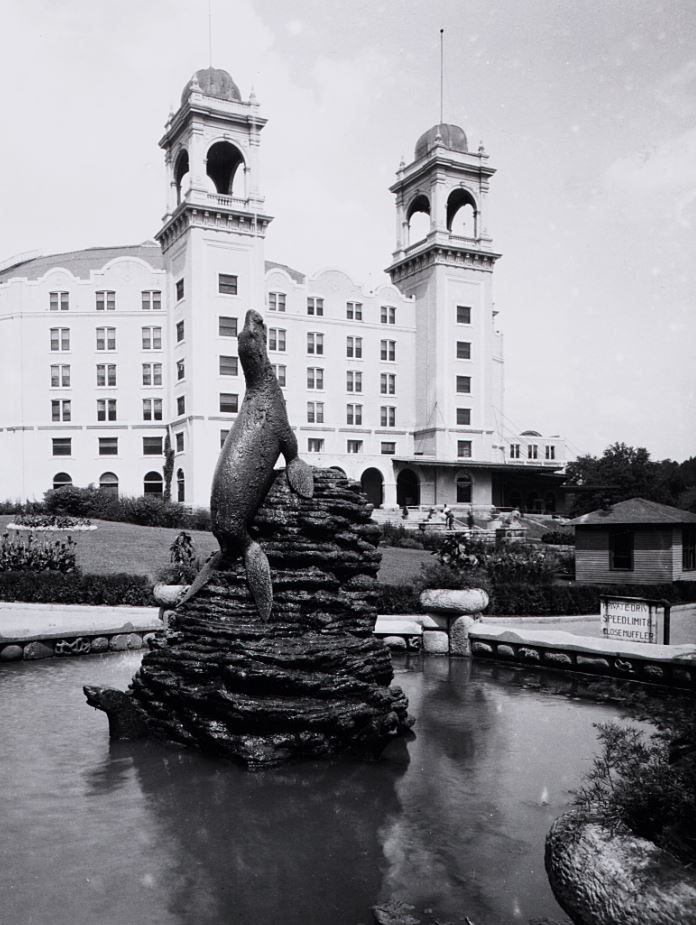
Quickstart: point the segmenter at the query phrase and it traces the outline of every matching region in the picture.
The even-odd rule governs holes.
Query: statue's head
[[[266,328],[263,318],[257,311],[250,309],[246,315],[244,326],[238,336],[238,351],[241,362],[247,377],[261,370],[268,361],[266,350]]]

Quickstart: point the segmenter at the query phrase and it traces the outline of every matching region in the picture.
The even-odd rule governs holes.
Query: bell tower
[[[441,460],[498,460],[494,409],[502,408],[502,342],[495,329],[491,276],[497,259],[487,227],[487,200],[490,179],[495,172],[483,147],[471,153],[465,132],[457,125],[440,123],[419,137],[411,164],[400,163],[396,181],[389,189],[396,195],[396,248],[388,272],[394,285],[416,301],[416,417],[414,432],[414,455]]]
[[[160,145],[165,153],[167,184],[167,211],[156,237],[161,246],[169,289],[166,303],[169,308],[168,343],[161,343],[166,365],[168,421],[176,449],[174,485],[184,485],[184,502],[208,505],[213,469],[219,453],[221,432],[230,428],[245,388],[238,361],[236,333],[243,324],[246,311],[251,308],[264,312],[264,238],[271,217],[265,213],[260,180],[260,134],[265,122],[253,92],[246,101],[228,72],[213,67],[197,71],[184,88],[178,110],[169,116]]]

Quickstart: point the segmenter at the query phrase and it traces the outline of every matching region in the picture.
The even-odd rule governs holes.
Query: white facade
[[[21,261],[0,271],[0,477],[4,499],[40,498],[46,489],[62,483],[102,485],[132,495],[161,490],[164,437],[169,427],[175,458],[172,497],[194,506],[207,506],[213,469],[225,434],[243,398],[244,382],[235,339],[248,308],[265,310],[271,360],[276,366],[302,455],[316,466],[335,466],[362,482],[373,503],[548,507],[558,482],[543,481],[543,470],[558,470],[565,457],[562,439],[502,433],[503,355],[492,299],[492,275],[496,257],[485,225],[485,200],[492,171],[485,152],[468,153],[464,133],[455,126],[437,126],[419,140],[413,164],[400,166],[395,185],[398,236],[388,284],[368,293],[336,268],[307,277],[285,265],[264,262],[264,235],[271,217],[265,214],[259,174],[260,133],[265,123],[254,98],[245,102],[225,71],[200,70],[185,87],[179,110],[168,120],[163,140],[169,195],[166,217],[155,242],[124,248],[101,248]],[[414,242],[415,217],[428,215],[429,226]],[[464,213],[472,220],[463,233],[457,225]]]

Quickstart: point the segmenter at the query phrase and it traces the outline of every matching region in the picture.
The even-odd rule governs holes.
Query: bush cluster
[[[5,532],[0,539],[0,572],[29,572],[33,573],[56,572],[65,574],[76,571],[76,545],[69,536],[64,539],[49,540],[43,537],[39,540],[32,534],[11,536],[9,532]]]
[[[575,535],[573,530],[556,530],[544,533],[541,537],[541,543],[552,545],[575,545]]]
[[[72,486],[65,486],[58,489],[46,491],[43,506],[44,512],[53,515],[69,515],[82,518],[92,518],[130,523],[147,526],[171,527],[204,530],[210,530],[210,512],[206,509],[196,509],[190,513],[183,505],[166,500],[156,495],[146,495],[138,497],[123,497],[106,492],[93,487],[83,488]]]
[[[385,523],[382,527],[381,545],[399,548],[437,550],[441,547],[446,535],[424,531],[407,530],[404,526]]]
[[[18,601],[30,603],[45,603],[103,605],[156,606],[148,577],[118,573],[105,575],[85,575],[75,572],[65,574],[51,571],[45,572],[6,572],[0,572],[0,599],[4,601]]]
[[[66,515],[27,513],[19,513],[13,519],[15,525],[31,528],[69,529],[79,527],[84,527],[91,526],[91,521],[89,518]]]

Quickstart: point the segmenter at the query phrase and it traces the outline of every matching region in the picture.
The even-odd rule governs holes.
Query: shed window
[[[684,526],[682,538],[682,569],[685,571],[696,570],[696,526]]]
[[[634,533],[629,530],[621,530],[610,533],[609,540],[609,548],[610,570],[633,571],[634,538]]]

